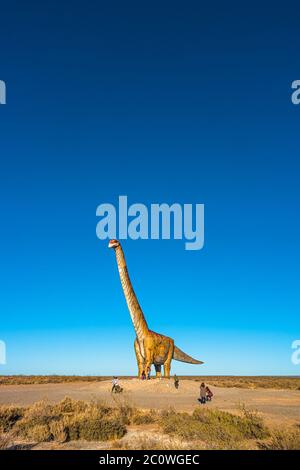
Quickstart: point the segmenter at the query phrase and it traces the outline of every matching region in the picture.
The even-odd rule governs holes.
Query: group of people
[[[141,380],[150,380],[151,378],[151,370],[149,369],[148,368],[147,375],[143,369],[143,371],[141,376]]]
[[[203,381],[200,386],[200,396],[198,400],[201,404],[205,404],[207,401],[211,401],[213,396],[213,393],[208,386],[207,387]],[[124,390],[123,389],[119,384],[119,382],[118,377],[114,376],[112,382],[112,388],[111,392],[114,393],[120,393]],[[150,375],[150,369],[147,374],[147,376],[143,370],[143,372],[141,378],[141,380],[148,380],[151,378]],[[174,385],[177,390],[179,387],[179,380],[178,376],[174,373]]]
[[[213,396],[213,393],[208,386],[207,387],[203,381],[200,386],[200,396],[198,399],[198,400],[201,404],[205,404],[207,401],[211,401]]]
[[[200,396],[198,399],[198,400],[201,404],[205,404],[207,401],[211,401],[213,396],[213,392],[211,390],[208,386],[207,387],[203,381],[200,386]],[[179,387],[179,379],[175,373],[174,378],[174,385],[177,390]]]

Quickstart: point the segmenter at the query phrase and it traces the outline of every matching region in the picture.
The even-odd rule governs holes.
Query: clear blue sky
[[[173,361],[173,372],[184,374],[299,374],[299,367],[291,364],[291,342],[300,336],[299,322],[300,226],[299,218],[300,108],[291,104],[291,82],[299,78],[299,4],[261,3],[244,6],[230,2],[150,2],[31,2],[11,1],[1,6],[0,77],[7,84],[7,105],[0,107],[1,217],[0,250],[1,263],[0,338],[7,343],[7,366],[0,366],[0,373],[129,374],[137,372],[133,350],[134,332],[120,286],[113,252],[95,236],[97,205],[104,202],[116,203],[118,195],[128,195],[129,202],[205,203],[205,248],[199,252],[185,251],[181,241],[129,241],[123,244],[134,285],[151,329],[172,336],[180,348],[206,363],[198,367]]]

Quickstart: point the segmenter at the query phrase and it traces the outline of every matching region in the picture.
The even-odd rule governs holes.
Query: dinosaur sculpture
[[[119,240],[110,240],[108,247],[114,249],[115,253],[121,282],[127,304],[136,333],[136,338],[134,344],[138,367],[138,375],[141,379],[143,372],[147,373],[150,369],[153,363],[156,371],[156,377],[161,377],[161,366],[164,365],[164,377],[169,379],[170,375],[171,363],[172,359],[193,364],[200,364],[204,363],[195,359],[186,354],[174,345],[174,340],[171,338],[153,331],[149,330],[147,323],[132,286],[128,272],[124,254]]]

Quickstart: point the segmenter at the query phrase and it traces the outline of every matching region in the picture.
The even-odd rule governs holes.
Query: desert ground
[[[257,410],[268,423],[300,423],[300,390],[251,389],[231,387],[217,387],[207,382],[214,394],[212,402],[205,405],[211,408],[217,408],[221,410],[234,412],[239,410],[242,403],[248,408]],[[158,380],[143,381],[133,378],[131,379],[120,379],[120,385],[124,388],[123,397],[133,406],[143,409],[163,409],[171,407],[179,411],[192,412],[198,405],[199,388],[200,382],[192,379],[180,381],[180,389],[176,390],[172,379],[168,380],[164,379]],[[20,385],[10,385],[0,386],[0,404],[29,405],[46,398],[52,403],[58,402],[67,396],[77,400],[100,400],[112,406],[115,396],[111,394],[111,380],[105,380],[100,382],[80,382]]]
[[[174,379],[154,379],[142,381],[136,378],[120,377],[120,384],[123,388],[123,394],[111,394],[111,378],[106,377],[50,376],[0,376],[0,449],[38,450],[43,449],[71,450],[78,449],[275,449],[300,449],[300,377],[181,377],[178,391],[174,388]],[[213,400],[201,406],[198,401],[200,384],[203,380],[214,393]]]

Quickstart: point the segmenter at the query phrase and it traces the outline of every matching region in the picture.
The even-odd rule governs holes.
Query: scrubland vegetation
[[[101,442],[108,441],[106,448],[115,449],[280,449],[300,449],[300,430],[299,426],[290,427],[285,430],[269,430],[262,418],[255,412],[242,408],[238,415],[223,411],[197,406],[192,414],[178,412],[171,409],[160,411],[155,410],[145,411],[132,407],[122,398],[116,399],[114,405],[110,406],[100,402],[87,402],[66,398],[56,405],[44,400],[27,407],[8,406],[0,405],[0,449],[17,447],[20,442],[33,444],[52,442],[58,445],[70,441],[90,441]],[[126,433],[134,428],[133,439],[126,439]]]
[[[300,390],[300,377],[270,376],[181,376],[179,380],[190,380],[192,379],[200,382],[204,381],[214,386],[223,387],[231,387],[253,389],[259,388],[272,389],[279,389]],[[17,376],[0,376],[0,385],[15,385],[38,384],[61,383],[84,382],[98,382],[108,380],[112,378],[108,376],[61,376],[57,375],[43,376],[31,376],[19,375]],[[126,379],[131,378],[128,376],[121,376],[120,379]]]
[[[22,408],[10,406],[0,406],[0,432],[5,433],[12,432],[14,436],[37,442],[45,442],[53,440],[60,442],[79,439],[101,441],[116,439],[122,437],[126,432],[125,424],[129,423],[128,418],[131,412],[124,406],[120,406],[113,408],[108,407],[103,404],[94,402],[90,403],[66,398],[58,404],[51,404],[45,400],[36,403],[31,406]]]
[[[231,387],[251,389],[263,388],[268,389],[277,389],[300,390],[300,377],[280,376],[210,376],[208,377],[195,377],[194,379],[200,382],[204,381],[212,385],[219,387]],[[188,379],[191,377],[182,377],[182,379]]]
[[[0,376],[0,385],[19,385],[36,384],[63,383],[86,382],[98,382],[107,380],[112,378],[107,376],[71,376],[49,375],[40,375],[36,376],[32,375],[15,375],[11,376],[8,375],[4,376]]]

